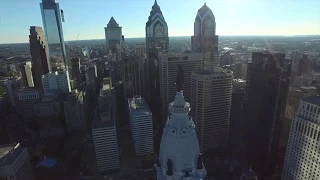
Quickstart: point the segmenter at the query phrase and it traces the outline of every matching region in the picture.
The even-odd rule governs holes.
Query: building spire
[[[155,0],[154,5],[157,5],[157,0]]]

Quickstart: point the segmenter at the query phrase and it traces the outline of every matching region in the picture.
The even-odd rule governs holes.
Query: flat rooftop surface
[[[320,95],[313,95],[315,96],[310,96],[303,99],[305,101],[316,105],[320,106]]]
[[[8,145],[4,145],[0,146],[0,167],[3,166],[9,166],[13,164],[13,163],[16,159],[18,155],[22,153],[23,149],[24,148],[18,147],[14,149],[14,147],[18,144],[6,144]]]
[[[139,98],[137,99],[133,98],[129,98],[128,100],[130,111],[131,112],[133,116],[150,115],[151,115],[151,113],[148,106],[147,105],[143,98]]]
[[[93,121],[93,125],[92,127],[93,129],[109,127],[114,127],[115,125],[114,115],[113,111],[108,107],[110,106],[106,106],[101,108],[98,107],[96,108]]]

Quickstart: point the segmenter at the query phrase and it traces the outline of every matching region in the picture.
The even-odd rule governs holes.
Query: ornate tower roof
[[[200,16],[201,19],[203,19],[208,15],[212,15],[214,17],[212,10],[206,5],[206,3],[204,3],[204,4],[198,11],[197,16]]]

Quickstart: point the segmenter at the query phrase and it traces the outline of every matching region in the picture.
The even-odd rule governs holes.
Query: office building
[[[292,71],[291,75],[292,81],[293,82],[298,74],[299,64],[300,61],[302,56],[302,52],[301,54],[299,51],[295,51],[291,53],[290,56],[290,57],[292,61],[292,65],[291,69]]]
[[[286,65],[285,54],[266,52],[252,52],[252,61],[248,63],[248,67],[246,85],[246,91],[244,105],[244,134],[246,154],[246,160],[248,164],[252,164],[252,169],[257,173],[259,177],[264,177],[272,174],[275,170],[278,150],[281,137],[281,128],[285,112],[285,107],[288,90],[290,74],[290,66]]]
[[[14,179],[15,180],[33,180],[35,179],[33,173],[29,157],[27,148],[23,147],[18,143],[16,144],[9,144],[0,146],[0,178],[4,180]]]
[[[32,73],[34,85],[35,88],[42,89],[42,80],[41,82],[42,75],[46,74],[46,73],[50,72],[51,66],[50,68],[49,57],[47,51],[46,41],[43,29],[40,27],[32,26],[30,27],[29,44],[30,48],[30,52],[32,59]]]
[[[144,44],[136,44],[134,47],[134,51],[135,55],[140,56],[138,57],[145,58],[146,56],[146,45]]]
[[[182,86],[184,90],[185,100],[190,102],[191,98],[190,94],[191,92],[191,77],[192,71],[197,71],[202,69],[202,61],[203,57],[202,53],[170,53],[168,54],[159,54],[159,73],[160,89],[161,115],[163,115],[162,121],[165,121],[165,119],[168,115],[168,111],[167,106],[170,100],[174,98],[176,90],[175,85],[176,77],[178,66],[181,66],[184,72],[184,82]]]
[[[36,120],[38,125],[39,125],[40,133],[41,138],[58,137],[62,137],[60,136],[64,135],[63,124],[61,120],[62,117],[61,104],[56,94],[52,93],[51,95],[44,96],[42,97],[40,102],[34,104],[34,110],[36,118],[34,119]]]
[[[71,61],[71,67],[72,65],[71,71],[71,75],[72,79],[77,81],[77,83],[75,83],[80,85],[82,82],[80,67],[80,59],[78,58],[72,58]]]
[[[141,57],[134,55],[128,55],[123,58],[123,64],[124,62],[123,71],[123,85],[125,93],[125,97],[126,99],[131,98],[135,95],[141,95],[141,76],[140,76],[142,72],[141,71],[140,65],[142,60]]]
[[[319,160],[320,154],[319,148],[320,136],[320,120],[319,116],[320,112],[320,96],[316,95],[305,98],[301,100],[299,105],[299,109],[297,113],[294,117],[292,121],[289,138],[284,165],[284,168],[282,174],[282,180],[290,180],[315,179],[320,179],[320,164]]]
[[[197,52],[201,52],[203,53],[204,63],[204,68],[207,69],[212,69],[213,66],[218,66],[219,64],[218,38],[216,34],[216,25],[215,18],[213,14],[211,9],[205,3],[198,11],[195,19],[194,26],[194,36],[191,36],[191,42],[192,50]]]
[[[153,127],[152,114],[147,105],[144,99],[140,96],[134,96],[133,98],[129,98],[128,101],[129,110],[130,126],[131,131],[134,145],[135,153],[137,156],[144,155],[149,155],[153,153],[154,152],[153,131]]]
[[[117,170],[120,168],[117,135],[115,122],[115,118],[113,110],[107,106],[101,104],[98,108],[97,106],[94,116],[92,128],[92,134],[95,151],[98,172],[105,172]]]
[[[207,173],[202,161],[202,155],[200,151],[197,135],[195,131],[195,125],[192,120],[188,115],[190,109],[190,105],[187,101],[186,103],[181,90],[177,88],[176,97],[175,95],[174,101],[169,104],[169,110],[171,114],[168,118],[167,122],[164,127],[161,141],[160,145],[160,149],[158,161],[154,166],[158,180],[183,179],[198,180],[205,179]]]
[[[16,106],[15,96],[15,92],[19,90],[19,85],[16,79],[14,78],[11,78],[7,79],[4,83],[4,88],[8,99],[9,105],[14,107],[15,106]]]
[[[23,117],[24,121],[32,121],[35,117],[35,115],[33,105],[40,100],[40,92],[38,89],[34,88],[24,88],[17,92],[17,96],[18,102],[17,101],[18,108],[17,110],[22,117]]]
[[[145,90],[147,101],[150,101],[150,107],[152,111],[156,111],[159,107],[152,102],[157,102],[160,100],[158,96],[153,96],[160,93],[159,74],[158,63],[159,65],[158,54],[161,53],[168,53],[169,44],[168,27],[161,10],[159,5],[158,5],[156,0],[155,1],[147,21],[145,30],[146,32],[146,52],[147,58],[144,71],[145,82],[145,86],[146,90]]]
[[[81,91],[79,93],[78,90],[74,90],[70,93],[69,93],[65,101],[64,102],[64,110],[67,128],[68,130],[68,132],[85,130],[86,126],[85,125],[85,118],[84,114],[85,108],[84,110],[83,100],[85,93]]]
[[[112,79],[109,77],[103,79],[103,85],[100,91],[98,99],[99,106],[105,106],[107,105],[112,108],[116,116],[117,109],[117,105],[116,98],[115,89],[112,85]]]
[[[33,77],[32,74],[32,69],[31,71],[32,66],[31,61],[26,61],[28,62],[25,62],[21,64],[20,63],[20,68],[22,83],[23,87],[34,87]]]
[[[307,55],[302,55],[302,57],[299,62],[299,66],[298,68],[297,75],[300,76],[306,74],[308,74],[310,68],[310,64],[313,63],[309,61],[311,60],[309,60]]]
[[[44,95],[53,93],[68,94],[71,90],[71,88],[69,80],[69,75],[67,72],[60,70],[59,71],[51,72],[46,74],[42,76],[42,84]]]
[[[205,151],[209,150],[213,148],[223,148],[227,146],[229,133],[229,122],[231,105],[232,85],[233,74],[232,71],[226,70],[219,67],[214,67],[213,70],[206,70],[196,71],[192,72],[191,83],[191,116],[195,122],[197,135],[199,140],[200,148],[201,151]]]
[[[97,78],[97,69],[96,65],[91,65],[90,67],[86,68],[85,73],[86,80],[86,84],[88,88],[96,90],[96,89],[100,89],[98,87],[99,83],[96,81],[98,81]]]
[[[106,46],[108,48],[109,52],[108,59],[108,63],[110,63],[111,67],[110,76],[114,81],[118,81],[121,80],[121,54],[123,46],[123,42],[122,29],[112,16],[109,22],[105,28]]]
[[[245,95],[246,81],[243,79],[233,79],[232,86],[232,94],[231,109],[230,113],[229,130],[229,146],[234,155],[236,155],[241,158],[243,157],[244,150],[243,143],[244,145],[243,138],[243,134],[242,129],[243,123],[243,103]]]
[[[48,52],[49,61],[51,69],[48,70],[51,71],[55,71],[58,69],[63,69],[64,71],[68,71],[68,68],[71,69],[70,64],[68,64],[68,62],[66,54],[66,50],[64,40],[62,25],[62,20],[64,23],[63,10],[60,9],[59,5],[60,4],[55,2],[55,0],[42,0],[42,3],[40,3],[40,7],[42,15],[43,25],[45,33],[46,39],[46,45]]]

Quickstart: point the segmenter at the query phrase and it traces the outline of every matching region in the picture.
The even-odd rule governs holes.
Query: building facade
[[[232,72],[215,66],[213,70],[208,70],[196,71],[192,72],[191,83],[191,116],[195,122],[197,135],[199,140],[200,148],[201,151],[205,151],[209,150],[213,148],[224,148],[227,146],[229,133],[229,123],[231,106],[232,86],[233,73]]]
[[[93,142],[96,156],[97,168],[99,172],[105,172],[117,170],[120,168],[119,155],[118,148],[117,135],[115,121],[115,117],[112,109],[107,106],[102,105],[96,109],[93,121],[92,132]]]
[[[167,105],[169,104],[170,100],[174,98],[176,90],[175,83],[178,66],[181,66],[184,72],[184,82],[182,86],[184,90],[185,99],[190,102],[191,98],[191,77],[192,71],[197,71],[202,69],[202,61],[203,57],[202,53],[170,53],[168,54],[163,54],[159,55],[159,72],[160,90],[161,114],[163,115],[162,119],[162,123],[164,123],[165,119],[168,115],[168,109]]]
[[[35,113],[33,107],[33,106],[35,103],[40,101],[40,92],[38,89],[34,88],[24,88],[17,92],[18,106],[18,111],[25,121],[30,121],[34,119],[35,117]]]
[[[283,180],[290,180],[313,179],[320,179],[320,163],[319,159],[320,155],[319,147],[320,137],[320,120],[319,116],[320,112],[320,95],[316,95],[305,98],[300,101],[299,109],[297,113],[294,117],[292,121],[287,149],[282,177]]]
[[[100,91],[98,99],[99,106],[106,106],[106,105],[112,108],[116,115],[117,110],[117,106],[116,95],[115,89],[112,85],[112,79],[109,77],[103,79],[103,85]]]
[[[212,69],[213,66],[218,66],[219,64],[218,38],[216,34],[216,25],[215,18],[213,14],[211,9],[205,4],[198,10],[195,20],[194,25],[194,36],[191,36],[191,41],[192,49],[197,52],[201,52],[203,53],[204,63],[204,68],[207,69]]]
[[[144,99],[140,96],[134,96],[133,98],[129,98],[128,100],[129,112],[130,126],[135,152],[137,156],[144,155],[149,155],[153,153],[154,153],[153,129],[153,127],[152,114],[147,105]]]
[[[123,58],[123,65],[124,63],[123,70],[123,85],[126,99],[131,98],[135,95],[141,95],[141,74],[142,74],[140,66],[142,60],[141,57],[134,55],[128,55]]]
[[[9,144],[0,146],[0,179],[9,180],[9,179],[20,180],[33,180],[35,179],[33,173],[29,157],[27,148],[23,147],[18,143],[16,144]]]
[[[12,106],[16,106],[15,96],[15,92],[19,90],[19,85],[16,79],[14,78],[9,78],[11,79],[7,79],[4,84],[5,91],[7,95],[8,101],[11,107]]]
[[[42,78],[42,84],[44,95],[53,93],[68,94],[71,90],[71,88],[69,80],[69,76],[68,72],[67,72],[60,70],[59,71],[51,72],[43,75]]]
[[[257,173],[259,177],[264,177],[272,174],[275,170],[275,166],[280,140],[282,122],[283,122],[285,111],[285,107],[289,84],[290,72],[290,67],[285,64],[285,54],[277,53],[266,52],[252,52],[252,62],[248,62],[248,67],[246,85],[246,91],[244,103],[245,108],[244,111],[244,134],[246,153],[246,160],[248,164],[252,164],[252,169]]]
[[[20,68],[21,76],[23,87],[34,87],[34,85],[32,73],[32,66],[31,61],[26,61],[28,62],[25,62],[21,64],[20,63]]]
[[[64,40],[62,25],[62,20],[64,23],[63,10],[60,9],[59,5],[60,4],[55,2],[55,0],[42,0],[42,3],[40,3],[40,7],[42,15],[43,25],[46,38],[46,45],[48,52],[48,56],[51,69],[48,70],[50,71],[54,71],[58,69],[62,69],[68,72],[68,68],[72,69],[71,68],[66,56],[66,50]]]
[[[32,26],[30,27],[29,44],[30,48],[30,52],[32,59],[32,73],[34,85],[35,88],[42,89],[42,80],[41,82],[42,75],[46,74],[46,73],[50,72],[51,68],[49,61],[49,57],[47,53],[47,50],[46,41],[43,29],[40,27]]]
[[[77,90],[74,90],[70,93],[69,94],[64,102],[64,110],[67,128],[69,132],[85,130],[86,126],[84,125],[86,124],[85,122],[84,109],[85,111],[83,104],[84,92],[80,91],[79,93]]]
[[[88,88],[96,90],[98,85],[99,85],[97,78],[98,78],[97,75],[97,69],[96,65],[92,65],[88,67],[87,66],[85,73],[86,80],[86,84]]]

